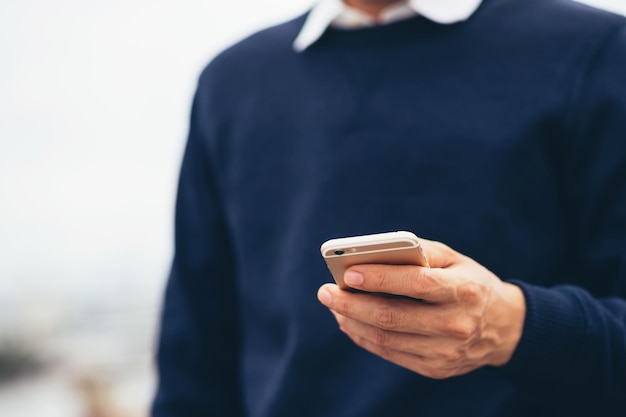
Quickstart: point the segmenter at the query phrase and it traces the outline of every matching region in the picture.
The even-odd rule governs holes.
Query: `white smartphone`
[[[334,239],[324,242],[321,246],[320,251],[335,281],[340,288],[348,289],[343,280],[344,273],[351,266],[359,264],[380,264],[429,266],[427,259],[415,234],[407,231],[390,232]]]

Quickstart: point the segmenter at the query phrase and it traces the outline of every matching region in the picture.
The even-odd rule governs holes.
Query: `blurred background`
[[[197,77],[208,60],[226,46],[260,28],[291,18],[305,11],[314,0],[241,0],[232,2],[212,0],[89,0],[24,0],[12,2],[5,0],[0,7],[0,416],[93,417],[146,417],[155,384],[153,357],[162,294],[172,253],[172,221],[178,169],[183,149],[191,100]],[[584,0],[590,4],[626,14],[626,0]]]

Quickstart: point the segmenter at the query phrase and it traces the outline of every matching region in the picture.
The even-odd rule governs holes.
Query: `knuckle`
[[[378,346],[385,347],[389,346],[391,342],[390,340],[389,333],[386,331],[382,329],[376,329],[374,335],[374,341]]]
[[[448,349],[447,349],[441,353],[442,360],[446,363],[450,364],[457,363],[462,359],[462,354],[458,351],[455,349],[450,348]]]
[[[394,329],[398,327],[399,323],[399,319],[398,314],[393,309],[385,305],[383,305],[376,308],[374,315],[375,324],[380,328],[385,329]]]
[[[415,277],[415,276],[408,278],[408,286],[413,293],[414,297],[419,298],[425,294],[432,292],[436,287],[436,282],[431,275],[429,270],[422,270],[419,276]]]
[[[472,282],[465,282],[457,287],[457,296],[460,301],[465,303],[472,304],[476,304],[480,302],[482,297],[482,289],[480,285],[476,283]]]
[[[455,338],[464,340],[470,338],[474,332],[474,327],[470,321],[461,319],[455,319],[447,323],[444,328],[445,333]]]
[[[376,278],[377,282],[376,281],[377,288],[387,288],[391,279],[392,279],[390,275],[391,275],[389,268],[383,267],[382,267],[377,270]]]

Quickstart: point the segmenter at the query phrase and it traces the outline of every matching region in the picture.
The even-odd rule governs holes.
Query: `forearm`
[[[623,299],[599,300],[580,287],[562,286],[549,289],[533,286],[519,282],[527,301],[527,311],[522,338],[510,362],[501,369],[517,387],[534,396],[553,401],[567,398],[566,403],[596,403],[600,404],[624,402],[626,388],[626,303]]]

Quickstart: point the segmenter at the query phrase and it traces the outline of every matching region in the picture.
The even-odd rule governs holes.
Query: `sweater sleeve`
[[[151,412],[154,417],[195,416],[237,416],[242,414],[241,408],[238,360],[239,332],[231,245],[207,146],[211,111],[211,105],[199,88],[194,100],[190,130],[180,174],[175,219],[175,254],[166,289],[158,347],[157,364],[159,377],[157,391]]]
[[[588,68],[580,78],[574,99],[576,103],[572,118],[571,131],[563,150],[563,178],[567,219],[571,233],[571,261],[575,266],[576,272],[569,285],[544,288],[517,281],[527,299],[527,312],[522,339],[511,361],[503,369],[515,384],[529,394],[557,404],[569,404],[573,408],[589,406],[626,411],[626,25],[622,24],[595,53]]]

